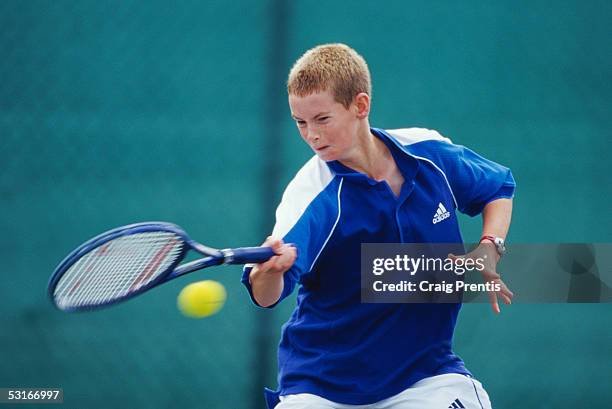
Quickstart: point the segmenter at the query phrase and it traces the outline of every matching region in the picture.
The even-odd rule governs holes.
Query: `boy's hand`
[[[254,298],[260,306],[265,307],[271,306],[278,301],[282,293],[284,285],[284,281],[283,274],[294,264],[297,254],[295,247],[284,244],[282,240],[269,237],[264,241],[263,246],[270,246],[277,255],[263,263],[255,264],[249,275],[249,280],[251,284]]]
[[[450,253],[448,257],[454,260],[461,258],[474,260],[479,259],[483,260],[484,268],[481,273],[485,283],[489,282],[500,285],[500,291],[489,291],[489,300],[496,315],[501,312],[498,301],[498,296],[507,305],[511,304],[514,295],[502,280],[500,274],[495,270],[500,257],[496,249],[494,244],[488,241],[482,241],[478,247],[471,252],[459,257]]]
[[[277,255],[265,262],[257,265],[257,270],[262,274],[282,274],[289,269],[290,269],[296,260],[297,254],[295,247],[284,244],[282,240],[269,236],[261,246],[270,246]]]

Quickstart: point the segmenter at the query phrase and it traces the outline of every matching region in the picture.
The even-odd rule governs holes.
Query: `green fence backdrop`
[[[347,42],[367,58],[374,81],[372,125],[385,128],[430,127],[490,158],[511,167],[518,183],[510,242],[611,242],[611,139],[612,56],[610,49],[612,5],[605,1],[431,1],[203,1],[199,2],[125,1],[6,1],[0,2],[0,387],[64,387],[65,408],[106,408],[117,407],[234,409],[263,407],[262,385],[275,386],[275,349],[282,325],[296,301],[288,298],[274,312],[255,309],[239,282],[240,268],[230,267],[184,277],[121,306],[95,313],[70,315],[55,311],[46,296],[46,281],[60,259],[83,240],[115,226],[146,220],[168,220],[185,227],[194,237],[217,247],[258,244],[270,231],[274,206],[288,180],[311,154],[291,122],[284,92],[285,75],[295,59],[308,48],[324,42]],[[487,305],[464,305],[459,321],[454,348],[490,392],[495,408],[605,407],[612,398],[612,305],[514,305],[495,318]],[[227,286],[229,299],[221,313],[202,321],[181,317],[174,304],[183,285],[206,277],[215,279]],[[479,219],[462,218],[466,240],[478,239]]]

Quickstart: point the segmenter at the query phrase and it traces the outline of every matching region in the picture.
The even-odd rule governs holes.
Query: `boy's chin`
[[[315,152],[316,155],[322,160],[326,162],[336,161],[337,159],[334,155],[330,155],[328,154]]]
[[[328,162],[337,160],[337,155],[334,155],[333,153],[325,151],[318,151],[314,150],[314,153],[322,160]]]

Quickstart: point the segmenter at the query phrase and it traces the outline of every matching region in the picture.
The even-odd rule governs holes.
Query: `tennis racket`
[[[160,222],[146,222],[119,227],[92,238],[71,252],[58,266],[49,280],[48,292],[55,306],[64,311],[75,311],[92,310],[117,303],[136,296],[161,284],[188,273],[212,266],[228,264],[262,263],[275,255],[271,247],[248,247],[219,250],[205,246],[191,239],[180,227],[170,223]],[[191,249],[206,257],[179,265]]]

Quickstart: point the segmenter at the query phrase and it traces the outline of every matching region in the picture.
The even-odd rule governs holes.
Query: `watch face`
[[[495,238],[495,243],[498,253],[501,255],[505,254],[506,250],[505,243],[503,239],[499,238]]]

